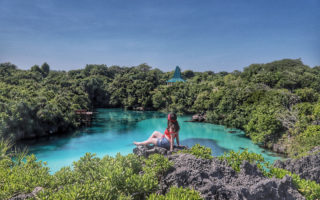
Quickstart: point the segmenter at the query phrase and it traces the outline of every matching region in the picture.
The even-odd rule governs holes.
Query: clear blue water
[[[57,171],[64,166],[70,166],[74,160],[76,161],[87,152],[95,153],[100,157],[107,155],[115,156],[119,152],[123,155],[131,153],[134,147],[133,141],[142,141],[148,138],[152,132],[156,130],[163,133],[167,125],[166,114],[158,112],[150,112],[128,111],[120,109],[98,109],[92,122],[92,126],[76,131],[63,137],[57,137],[45,138],[40,140],[23,142],[29,146],[29,152],[35,154],[39,160],[46,161],[52,173]],[[258,153],[263,155],[267,161],[273,162],[275,160],[280,158],[275,154],[267,151],[252,143],[250,139],[246,138],[242,131],[233,129],[234,133],[229,133],[230,129],[228,129],[223,126],[204,123],[185,122],[191,119],[191,116],[182,116],[177,119],[181,127],[180,136],[181,145],[191,146],[197,143],[212,148],[213,155],[217,156],[222,154],[231,150],[237,151],[246,148],[253,152]]]

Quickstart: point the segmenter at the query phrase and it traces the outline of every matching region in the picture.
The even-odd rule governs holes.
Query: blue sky
[[[52,69],[61,70],[81,69],[87,64],[99,64],[127,66],[132,66],[145,63],[165,71],[172,71],[177,64],[184,70],[189,69],[196,71],[227,71],[240,70],[253,63],[264,63],[284,58],[301,58],[304,63],[312,67],[320,64],[320,0],[244,0],[212,1],[202,0],[73,0],[64,1],[59,0],[0,0],[0,62],[12,62],[22,69],[28,69],[33,65],[48,62]]]

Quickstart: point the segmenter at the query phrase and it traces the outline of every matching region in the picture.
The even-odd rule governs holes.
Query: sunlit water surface
[[[44,138],[40,140],[24,141],[29,147],[29,152],[35,154],[38,159],[47,162],[52,174],[64,166],[71,166],[73,161],[76,161],[87,152],[96,153],[97,156],[102,157],[105,155],[115,156],[119,151],[122,155],[130,154],[134,148],[133,141],[142,141],[148,138],[152,132],[156,130],[163,133],[167,125],[166,114],[158,112],[150,112],[128,111],[120,109],[97,109],[92,122],[92,126],[84,128],[62,137],[56,137]],[[232,132],[223,126],[204,123],[197,123],[187,122],[192,116],[184,116],[177,118],[181,128],[180,133],[180,140],[182,145],[192,146],[197,143],[211,148],[214,156],[220,155],[231,150],[237,151],[246,148],[250,151],[261,154],[265,157],[266,160],[272,162],[279,158],[275,154],[265,150],[254,144],[246,137],[242,131],[233,129]]]

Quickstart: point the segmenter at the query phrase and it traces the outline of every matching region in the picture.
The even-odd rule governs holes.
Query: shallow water
[[[97,109],[91,126],[74,132],[63,137],[52,137],[34,141],[24,141],[29,147],[29,152],[35,154],[39,160],[46,161],[52,173],[58,171],[61,167],[71,165],[73,161],[77,160],[87,152],[95,153],[100,157],[107,155],[115,156],[119,152],[124,155],[131,153],[134,147],[133,141],[142,141],[148,138],[152,132],[156,130],[163,133],[167,125],[166,114],[158,112],[150,112],[128,111],[120,109]],[[272,162],[279,158],[275,154],[265,150],[252,143],[251,140],[245,137],[242,131],[233,129],[234,133],[229,133],[230,129],[228,129],[223,126],[204,123],[199,123],[185,122],[191,119],[190,115],[177,118],[181,128],[180,133],[180,140],[181,145],[192,146],[197,143],[212,148],[212,154],[216,156],[221,155],[225,152],[232,150],[238,151],[246,148],[250,151],[261,154],[265,157],[266,160]]]

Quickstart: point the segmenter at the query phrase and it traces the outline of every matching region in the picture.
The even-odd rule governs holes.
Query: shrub
[[[277,118],[275,113],[278,111],[278,108],[273,108],[269,106],[265,105],[261,105],[263,106],[258,106],[251,114],[251,118],[247,125],[244,126],[245,131],[248,133],[253,142],[258,143],[266,144],[269,142],[273,142],[277,140],[280,136],[280,134],[282,131],[281,123],[280,122]]]
[[[197,144],[190,148],[191,149],[179,151],[179,153],[186,153],[191,154],[197,157],[198,158],[211,159],[213,158],[212,153],[212,152],[211,148],[210,148],[203,146],[199,145],[201,144]]]
[[[25,193],[29,193],[39,186],[45,189],[36,195],[38,199],[143,199],[156,190],[158,186],[158,179],[160,175],[166,172],[172,165],[164,156],[158,154],[150,156],[149,158],[142,158],[132,154],[125,156],[118,154],[114,157],[106,156],[101,159],[90,153],[86,153],[80,160],[73,163],[73,170],[69,167],[65,167],[61,169],[53,175],[49,175],[49,168],[44,165],[41,161],[37,161],[34,155],[26,157],[26,162],[14,162],[9,159],[0,159],[0,199],[8,199],[16,194]]]
[[[26,157],[26,162],[23,162],[19,165],[15,165],[11,162],[10,164],[7,160],[0,160],[0,199],[7,199],[15,194],[22,193],[28,193],[32,191],[36,186],[49,187],[52,183],[52,177],[49,173],[49,168],[44,166],[44,165],[41,161],[37,161],[35,155],[30,156]]]
[[[224,155],[218,157],[218,159],[222,161],[226,161],[235,171],[239,172],[240,170],[240,166],[244,160],[248,161],[248,162],[257,164],[257,166],[266,176],[267,174],[267,172],[264,167],[267,166],[269,166],[269,163],[264,161],[263,155],[250,152],[246,149],[244,151],[240,152],[241,151],[235,152],[236,151],[231,151],[227,153],[224,153]]]
[[[125,156],[118,154],[114,157],[106,156],[102,159],[98,158],[93,154],[88,153],[78,161],[73,163],[75,169],[63,168],[54,175],[55,185],[38,195],[42,199],[142,199],[157,189],[158,185],[158,177],[167,170],[172,164],[163,156],[158,154],[152,155],[147,159],[139,157],[133,154]],[[62,185],[63,189],[59,189]]]
[[[294,148],[296,153],[297,152],[299,154],[298,157],[304,155],[314,147],[320,145],[320,125],[309,125],[306,130],[295,138],[295,142]]]
[[[187,188],[185,189],[181,187],[171,187],[169,191],[165,195],[161,195],[155,194],[154,193],[149,196],[148,200],[191,200],[189,199],[196,200],[202,200],[201,196],[200,196],[199,192],[196,191],[192,189]]]

